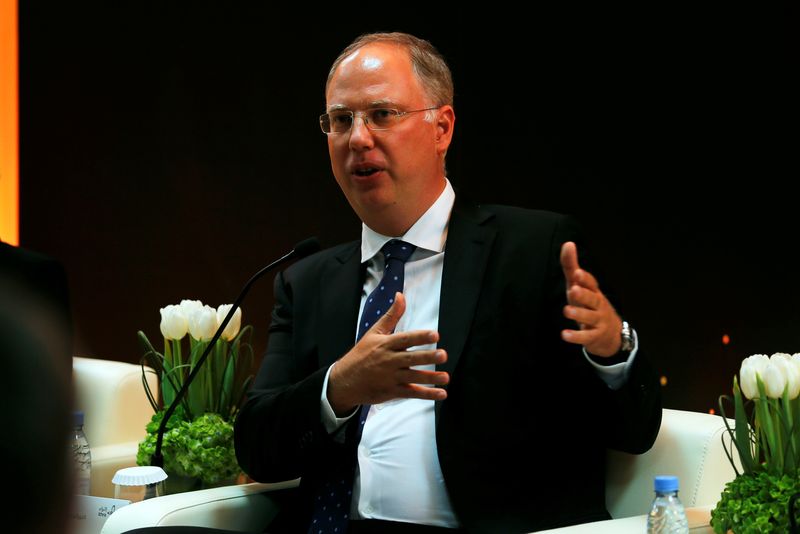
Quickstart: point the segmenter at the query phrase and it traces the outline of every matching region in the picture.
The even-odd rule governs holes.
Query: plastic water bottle
[[[90,495],[91,463],[91,453],[89,444],[83,429],[84,419],[84,413],[76,410],[73,414],[73,430],[71,433],[71,452],[73,463],[73,469],[75,488],[77,494],[86,495]]]
[[[679,482],[677,476],[657,476],[654,481],[655,497],[647,519],[647,534],[688,534],[688,524],[684,508],[678,497]]]

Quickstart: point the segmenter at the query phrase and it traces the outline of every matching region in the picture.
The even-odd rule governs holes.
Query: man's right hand
[[[422,350],[406,350],[411,347],[426,345],[438,342],[439,338],[438,332],[426,330],[392,333],[405,310],[405,296],[398,292],[391,307],[363,336],[355,346],[333,366],[328,381],[327,399],[337,416],[342,417],[361,404],[376,404],[397,398],[414,398],[430,400],[444,400],[447,394],[445,389],[433,387],[427,387],[421,384],[442,385],[449,383],[449,375],[445,372],[410,369],[414,366],[443,363],[448,359],[444,349]]]

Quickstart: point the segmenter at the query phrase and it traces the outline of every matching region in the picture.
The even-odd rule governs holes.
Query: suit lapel
[[[475,311],[495,235],[495,229],[487,224],[492,215],[475,206],[463,205],[457,201],[449,222],[443,269],[439,314],[440,346],[448,352],[448,361],[438,366],[436,370],[445,371],[453,375],[465,345]],[[437,422],[441,402],[436,402]]]
[[[482,285],[482,281],[496,233],[494,228],[486,224],[493,216],[475,206],[460,203],[457,199],[449,222],[443,269],[438,328],[440,335],[439,346],[448,351],[448,361],[436,369],[453,374],[464,349]],[[360,242],[354,242],[328,261],[320,281],[318,318],[319,366],[329,366],[353,347],[364,276],[364,267],[360,261]],[[441,402],[436,402],[437,422]]]
[[[318,338],[320,347],[319,360],[320,367],[330,365],[352,348],[355,341],[357,318],[363,283],[363,269],[360,261],[359,242],[354,242],[328,261],[320,281]]]

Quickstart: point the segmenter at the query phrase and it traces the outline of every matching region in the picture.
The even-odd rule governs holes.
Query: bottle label
[[[85,439],[75,439],[72,444],[72,453],[74,473],[75,489],[76,493],[80,495],[90,495],[91,458],[91,450]]]

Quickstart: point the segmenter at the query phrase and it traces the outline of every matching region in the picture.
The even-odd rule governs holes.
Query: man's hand
[[[425,345],[438,342],[438,332],[426,330],[392,333],[405,310],[405,299],[403,294],[398,292],[391,307],[363,336],[355,346],[333,366],[328,381],[327,397],[337,417],[345,415],[361,404],[376,404],[397,398],[414,398],[432,400],[444,400],[447,395],[444,389],[427,387],[419,384],[443,385],[449,382],[449,373],[409,369],[413,366],[445,363],[448,354],[442,349],[408,351],[410,347]]]
[[[566,280],[568,305],[563,309],[564,316],[578,323],[580,330],[562,330],[562,339],[568,342],[583,345],[587,352],[600,357],[609,357],[615,355],[621,347],[621,334],[622,320],[600,289],[597,281],[591,273],[580,268],[578,263],[577,248],[574,242],[565,242],[561,248],[560,260]]]

